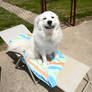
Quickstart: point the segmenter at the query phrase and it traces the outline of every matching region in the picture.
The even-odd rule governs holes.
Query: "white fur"
[[[61,40],[62,36],[62,32],[60,27],[60,23],[57,15],[54,13],[50,11],[47,11],[37,16],[34,22],[33,38],[29,40],[21,40],[14,42],[11,46],[10,44],[9,50],[14,50],[22,54],[23,54],[23,53],[25,50],[28,56],[29,57],[34,58],[38,58],[39,56],[40,55],[41,55],[44,62],[45,64],[47,60],[46,57],[46,55],[51,55],[49,54],[55,53],[56,55],[57,47],[58,45]],[[52,21],[52,25],[50,27],[47,22],[50,21],[48,20]],[[46,28],[47,27],[49,28]]]

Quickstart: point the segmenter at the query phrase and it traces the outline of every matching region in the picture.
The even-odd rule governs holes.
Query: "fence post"
[[[71,0],[70,11],[70,24],[72,24],[72,17],[73,5],[73,0]]]
[[[41,0],[41,13],[42,13],[47,10],[46,4],[46,0]]]
[[[77,4],[77,0],[74,0],[74,8],[73,19],[73,26],[75,26],[76,20],[76,14]]]
[[[70,24],[74,26],[75,26],[76,22],[76,14],[77,4],[77,0],[71,0],[70,11]],[[72,20],[73,18],[73,22]]]

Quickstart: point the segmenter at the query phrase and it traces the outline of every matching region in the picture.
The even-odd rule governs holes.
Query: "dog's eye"
[[[53,18],[54,18],[54,16],[50,17]]]
[[[46,17],[42,19],[44,20],[48,19],[46,18]]]

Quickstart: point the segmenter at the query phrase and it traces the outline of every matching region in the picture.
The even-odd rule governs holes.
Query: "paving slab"
[[[87,65],[91,68],[92,66],[92,20],[88,21],[86,21],[81,24],[74,27],[70,27],[63,30],[63,35],[64,33],[63,38],[63,40],[62,40],[60,45],[59,48],[61,51],[63,53],[68,56],[73,58],[79,61],[80,62],[81,62]],[[81,92],[82,88],[84,85],[83,81],[79,86],[76,92]],[[92,80],[92,69],[90,69],[90,71],[88,72],[91,82]],[[92,92],[92,85],[85,91],[88,92]]]

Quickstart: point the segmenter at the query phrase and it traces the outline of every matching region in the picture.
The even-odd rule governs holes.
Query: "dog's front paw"
[[[43,65],[46,69],[47,67],[47,63],[45,62],[44,61]]]
[[[41,64],[42,64],[42,60],[40,59],[38,59],[38,63]]]

